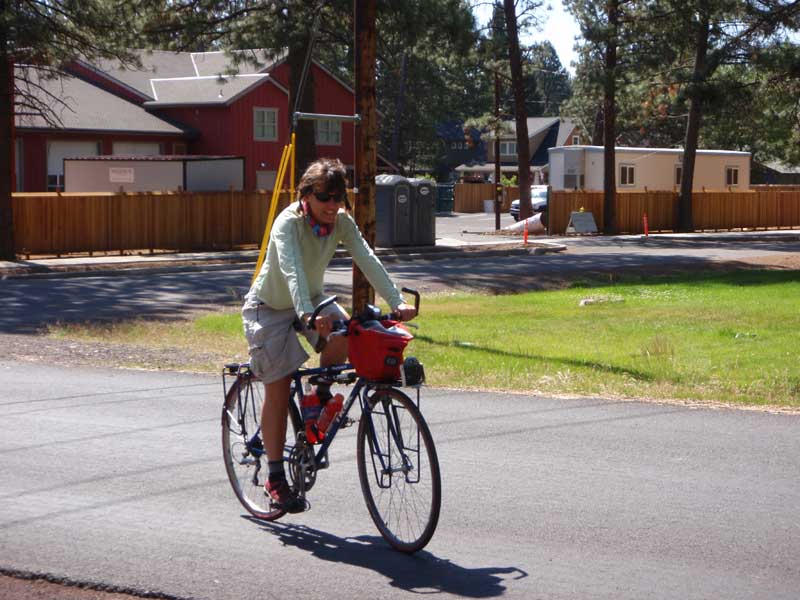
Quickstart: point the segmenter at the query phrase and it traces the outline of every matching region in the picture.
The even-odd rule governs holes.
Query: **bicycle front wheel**
[[[368,400],[369,408],[362,413],[357,436],[357,459],[360,483],[367,507],[376,526],[386,541],[397,550],[409,553],[418,551],[430,541],[438,522],[441,502],[441,483],[438,459],[430,431],[419,410],[409,397],[396,388],[374,391]]]
[[[229,480],[236,496],[245,509],[255,517],[264,520],[276,520],[284,514],[283,510],[272,508],[269,500],[264,491],[264,484],[268,477],[267,456],[263,446],[260,427],[261,411],[264,398],[264,387],[261,381],[252,375],[239,375],[228,391],[222,413],[222,442],[224,462]]]

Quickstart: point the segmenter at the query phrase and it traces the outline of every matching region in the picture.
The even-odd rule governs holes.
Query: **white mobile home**
[[[619,191],[671,190],[680,188],[683,153],[683,149],[617,147],[615,153],[616,184]],[[552,190],[578,189],[602,191],[604,175],[604,148],[599,146],[560,146],[549,149],[549,179]],[[746,152],[715,150],[697,150],[692,189],[724,190],[730,188],[739,191],[748,190],[750,185],[750,153]]]

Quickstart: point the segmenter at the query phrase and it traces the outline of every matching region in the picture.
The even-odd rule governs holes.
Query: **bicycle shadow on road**
[[[266,531],[278,538],[281,543],[307,551],[319,559],[362,567],[382,574],[388,579],[391,586],[415,593],[448,593],[470,598],[485,598],[499,596],[506,592],[505,580],[526,578],[529,574],[518,567],[496,567],[466,568],[422,550],[411,556],[392,550],[381,537],[368,535],[344,538],[303,525],[266,523],[246,516]]]

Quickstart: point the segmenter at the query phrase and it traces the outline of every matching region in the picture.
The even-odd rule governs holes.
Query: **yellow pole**
[[[266,225],[260,249],[259,256],[251,283],[252,285],[259,273],[263,263],[270,234],[285,175],[288,160],[291,153],[290,146],[285,146],[282,155],[274,187],[269,211]]]
[[[290,174],[290,202],[294,201],[295,191],[295,185],[296,151],[296,133],[293,132],[291,136],[291,150],[290,165],[291,169]]]

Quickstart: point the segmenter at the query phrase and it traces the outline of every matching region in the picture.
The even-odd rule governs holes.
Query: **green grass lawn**
[[[800,406],[800,273],[789,271],[747,271],[723,274],[694,275],[504,296],[460,294],[424,297],[415,339],[405,354],[417,356],[425,365],[429,385],[477,389],[730,402],[734,403]],[[211,346],[228,357],[241,357],[245,347],[238,312],[205,315],[194,320],[191,328],[163,323],[139,323],[143,340],[157,331],[160,344],[193,344],[206,350]],[[75,329],[62,335],[115,339],[110,328],[99,334]]]
[[[459,296],[427,303],[420,319],[419,337],[413,350],[427,366],[430,383],[478,388],[659,398],[709,400],[738,403],[800,405],[800,278],[796,272],[759,271],[703,276],[684,276],[675,279],[494,297]],[[586,298],[595,302],[580,306]]]

